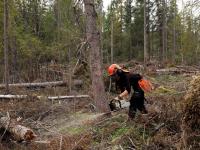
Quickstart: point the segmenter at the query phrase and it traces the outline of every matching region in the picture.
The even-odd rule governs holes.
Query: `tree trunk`
[[[12,41],[11,39],[11,44],[12,58],[12,72],[11,70],[12,76],[12,83],[17,81],[18,79],[18,71],[17,56],[17,49],[16,40],[16,36],[13,36]]]
[[[56,6],[57,16],[56,15],[57,19],[56,17],[57,29],[57,48],[59,56],[58,57],[59,61],[58,59],[59,64],[61,61],[61,54],[62,56],[61,51],[59,47],[59,43],[61,42],[61,14],[60,5],[61,1],[60,0],[56,0],[57,4]]]
[[[146,64],[148,59],[148,55],[147,46],[147,40],[146,27],[146,0],[144,0],[144,64]]]
[[[100,44],[100,35],[96,25],[97,15],[95,10],[94,1],[92,0],[84,0],[86,17],[86,32],[87,40],[89,44],[90,48],[90,67],[92,82],[92,86],[93,94],[96,105],[99,112],[108,112],[109,110],[109,108],[107,104],[106,98],[104,85],[102,77],[103,76],[102,71],[101,65]]]
[[[13,120],[8,117],[1,117],[0,120],[0,128],[3,128],[7,130],[11,133],[15,140],[20,141],[22,140],[29,141],[33,140],[36,136],[32,130],[19,124],[17,121]]]
[[[104,45],[103,40],[103,30],[104,32],[103,26],[104,28],[103,23],[104,16],[103,9],[103,1],[101,1],[100,4],[100,15],[99,13],[100,17],[100,42],[101,40],[100,44],[101,42],[100,47],[100,52],[102,60],[101,64],[103,64],[104,60],[104,57],[103,52],[104,54],[103,47],[103,43]]]
[[[163,60],[167,60],[167,37],[166,24],[167,26],[166,17],[166,1],[164,0],[162,0],[162,9],[163,7],[162,14],[162,23],[163,21],[162,26],[163,24],[162,29],[162,37],[163,45],[162,43],[163,48],[162,52],[163,50]]]
[[[148,59],[148,62],[150,60],[151,50],[151,41],[150,28],[151,24],[150,26],[150,0],[148,0],[147,3],[147,8],[146,15],[147,13],[146,20],[146,25],[147,23],[146,27],[147,39],[147,47],[148,57],[147,55]],[[153,33],[153,30],[152,31]]]
[[[111,44],[110,42],[111,46],[111,62],[112,64],[114,60],[113,59],[114,54],[113,49],[113,14],[112,10],[113,12],[112,7],[112,3],[111,6]]]
[[[6,87],[6,94],[10,93],[9,92],[9,75],[8,60],[8,1],[6,0],[4,0],[4,76]]]
[[[175,64],[175,58],[174,57],[176,53],[176,0],[175,0],[174,13],[174,17],[173,30],[173,49],[172,56],[172,60]]]

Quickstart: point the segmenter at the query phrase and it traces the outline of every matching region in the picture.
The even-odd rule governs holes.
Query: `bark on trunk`
[[[10,132],[13,136],[15,140],[20,141],[22,140],[29,141],[33,140],[36,136],[34,132],[30,129],[21,125],[19,125],[19,123],[17,121],[13,120],[8,117],[1,117],[0,120],[0,128],[4,128]]]
[[[93,94],[96,105],[99,112],[105,112],[109,111],[109,108],[107,104],[106,99],[105,90],[102,75],[103,77],[101,65],[100,45],[100,35],[96,25],[97,19],[97,15],[95,10],[94,1],[95,0],[84,0],[86,17],[86,32],[87,40],[89,44],[90,48],[90,67],[92,82],[92,86]]]

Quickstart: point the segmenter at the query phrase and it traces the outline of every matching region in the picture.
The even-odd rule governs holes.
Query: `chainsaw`
[[[110,110],[113,111],[117,111],[124,108],[128,108],[130,106],[130,102],[128,102],[125,100],[120,100],[112,99],[109,104]]]
[[[122,109],[127,108],[130,106],[130,102],[125,100],[120,100],[112,99],[109,104],[110,110],[113,111],[117,111]],[[149,104],[149,102],[145,97],[144,100],[146,103],[147,104]]]

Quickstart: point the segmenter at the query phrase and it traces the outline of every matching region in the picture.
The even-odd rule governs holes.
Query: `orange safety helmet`
[[[121,69],[121,67],[120,66],[116,64],[113,64],[108,67],[108,72],[109,76],[111,76],[115,73],[115,69]]]

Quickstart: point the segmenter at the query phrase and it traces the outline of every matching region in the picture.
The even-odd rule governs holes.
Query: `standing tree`
[[[160,43],[159,47],[160,53],[160,61],[163,61],[165,57],[166,49],[166,29],[165,31],[166,27],[166,19],[165,8],[166,10],[165,6],[166,8],[165,0],[156,0],[157,9],[158,25],[159,35]]]
[[[129,41],[128,42],[129,56],[129,60],[131,60],[133,55],[132,42],[131,28],[132,20],[132,0],[126,0],[125,5],[125,18],[124,16],[125,20],[125,27],[127,35]]]
[[[147,46],[147,40],[146,27],[146,0],[144,0],[144,61],[145,65],[148,59]]]
[[[114,55],[113,48],[113,37],[114,39],[113,34],[114,27],[113,23],[114,25],[113,20],[113,6],[111,3],[111,62],[112,64],[114,60],[113,59]]]
[[[100,50],[100,34],[97,28],[96,19],[97,21],[97,14],[95,10],[94,0],[84,0],[85,9],[86,17],[86,32],[87,40],[89,44],[90,50],[90,67],[92,82],[92,86],[94,99],[96,103],[97,108],[99,112],[108,112],[109,110],[109,108],[106,101],[106,98],[104,85],[102,77],[101,59]]]
[[[4,76],[6,87],[6,94],[10,93],[9,92],[9,77],[8,62],[8,1],[6,0],[4,0],[4,63],[5,67],[4,72]]]

